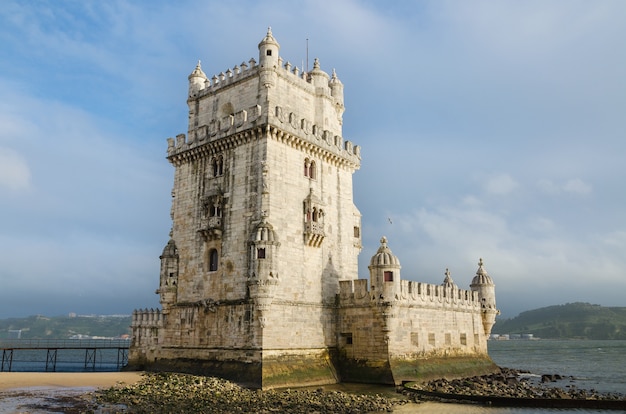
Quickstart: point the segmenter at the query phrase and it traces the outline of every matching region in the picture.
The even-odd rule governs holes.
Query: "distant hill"
[[[0,319],[0,339],[15,338],[18,334],[23,339],[68,339],[73,336],[118,337],[131,334],[130,326],[131,322],[131,316],[67,316],[47,317],[39,315],[23,318],[18,318]]]
[[[537,337],[555,339],[559,338],[584,339],[617,339],[626,340],[626,307],[606,307],[581,302],[552,306],[523,312],[511,319],[498,319],[492,330],[496,334],[513,334],[530,333]]]

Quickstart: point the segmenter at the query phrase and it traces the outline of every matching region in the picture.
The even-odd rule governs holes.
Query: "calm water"
[[[537,340],[535,341],[489,341],[489,354],[499,366],[529,371],[535,375],[548,374],[560,374],[564,376],[573,377],[557,382],[556,385],[564,388],[571,384],[579,388],[593,389],[604,392],[615,392],[626,394],[626,341],[583,341],[577,340],[565,341]],[[419,404],[408,404],[395,410],[395,414],[529,414],[550,413],[605,414],[610,411],[594,410],[580,410],[486,407],[470,405],[434,403],[421,403]],[[64,356],[60,350],[57,359],[57,370],[74,371],[84,371],[84,351],[75,353],[72,357]],[[19,370],[14,357],[13,371],[44,371],[46,354],[43,350],[43,356],[31,356],[22,362]],[[117,354],[104,353],[97,357],[97,371],[116,370]],[[392,388],[378,388],[370,386],[352,385],[350,392],[373,392],[392,393]],[[0,412],[15,412],[6,409],[16,406],[14,402],[0,398]]]
[[[559,381],[554,384],[563,388],[573,385],[579,388],[594,389],[599,391],[626,394],[626,341],[558,340],[513,341],[489,341],[489,354],[498,366],[526,370],[536,375],[547,374],[559,374],[573,378]],[[403,414],[426,413],[441,414],[445,413],[456,414],[529,414],[550,413],[605,414],[614,411],[571,409],[505,408],[454,404],[426,403],[405,406],[393,412]]]

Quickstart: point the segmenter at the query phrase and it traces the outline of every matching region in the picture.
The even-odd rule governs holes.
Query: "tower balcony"
[[[310,221],[305,223],[305,240],[307,245],[315,247],[320,247],[325,237],[324,227],[322,223],[314,222]]]
[[[198,230],[203,236],[207,240],[214,240],[221,239],[222,235],[223,227],[223,222],[222,217],[218,217],[205,217],[201,218],[200,223],[200,227]]]

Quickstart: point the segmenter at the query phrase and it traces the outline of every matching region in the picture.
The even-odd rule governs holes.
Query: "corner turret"
[[[272,69],[278,67],[280,45],[275,39],[272,34],[271,27],[268,27],[267,33],[263,40],[259,43],[258,47],[259,51],[259,66],[262,68],[267,68]]]
[[[195,96],[201,90],[205,88],[205,83],[209,81],[204,72],[203,72],[201,68],[201,63],[199,60],[195,68],[192,72],[188,77],[189,83],[189,97]]]
[[[331,91],[331,95],[335,100],[335,108],[337,112],[338,119],[340,120],[340,123],[342,123],[342,116],[345,110],[344,101],[344,87],[342,83],[337,76],[335,69],[333,69],[332,74],[329,85]]]
[[[376,295],[378,299],[382,299],[391,300],[395,295],[395,293],[400,291],[400,264],[399,260],[392,252],[387,245],[387,239],[384,235],[380,241],[381,244],[377,252],[371,259],[368,268],[370,272],[370,281],[371,289]]]
[[[160,302],[163,308],[163,313],[166,314],[171,306],[177,302],[177,289],[179,270],[179,259],[178,250],[174,241],[171,237],[160,256],[161,263],[160,278],[160,285],[156,292],[156,293],[160,295]]]
[[[495,322],[495,318],[500,312],[496,309],[495,286],[492,279],[484,268],[482,257],[478,264],[479,267],[470,285],[471,290],[478,292],[480,303],[481,301],[481,313],[483,326],[485,335],[488,337]]]

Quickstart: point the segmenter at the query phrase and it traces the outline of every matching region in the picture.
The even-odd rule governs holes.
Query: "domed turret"
[[[325,72],[321,70],[319,60],[320,59],[316,58],[314,60],[313,68],[309,74],[311,82],[315,87],[324,88],[329,88],[329,79],[330,81],[329,75]]]
[[[344,103],[344,88],[342,83],[337,77],[335,69],[333,69],[331,78],[329,84],[331,91],[331,95],[335,100],[335,108],[341,124],[342,122],[342,116],[344,112],[345,108]]]
[[[495,286],[492,279],[484,268],[482,257],[478,264],[478,269],[474,277],[470,286],[471,290],[478,292],[479,299],[481,303],[482,320],[484,331],[486,336],[489,336],[496,317],[500,312],[496,309]]]
[[[381,244],[376,253],[371,259],[368,268],[370,272],[370,282],[372,291],[376,291],[384,298],[392,298],[395,292],[400,290],[400,263],[398,259],[392,252],[387,245],[387,238],[383,236],[380,241]]]
[[[444,280],[442,284],[445,288],[455,288],[457,287],[451,277],[451,274],[448,268],[446,268],[445,276]]]
[[[269,277],[277,277],[275,266],[276,251],[280,244],[272,225],[263,217],[261,221],[255,228],[251,234],[249,243],[250,249],[249,277],[265,279]]]
[[[156,292],[156,293],[160,295],[160,301],[163,307],[164,313],[168,313],[169,307],[177,301],[177,290],[179,267],[179,257],[178,250],[172,237],[170,239],[164,248],[161,256],[160,257],[161,262],[160,277],[160,285]]]
[[[278,66],[278,62],[279,52],[280,46],[273,36],[272,34],[271,27],[269,27],[266,35],[262,41],[258,44],[259,52],[259,65],[263,68],[274,68]]]
[[[189,81],[189,96],[194,96],[201,90],[205,88],[205,82],[209,80],[204,73],[201,68],[201,63],[199,60],[195,68],[192,72],[188,77]]]

